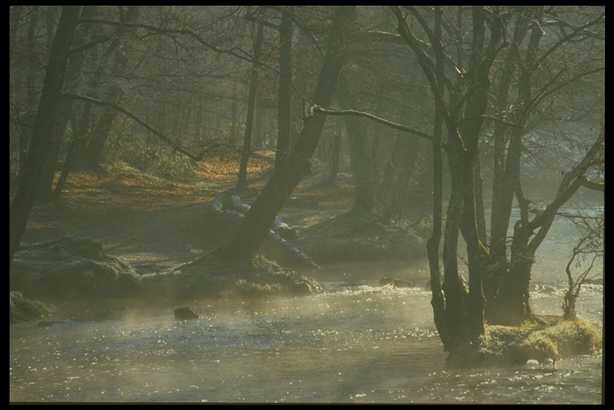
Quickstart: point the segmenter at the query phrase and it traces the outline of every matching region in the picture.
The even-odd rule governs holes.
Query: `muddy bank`
[[[28,297],[65,305],[76,304],[83,306],[93,305],[90,316],[104,318],[114,314],[107,307],[119,301],[130,304],[130,300],[151,300],[157,303],[175,303],[192,299],[229,297],[246,298],[256,298],[277,295],[294,296],[307,295],[321,291],[321,287],[316,280],[281,267],[262,256],[247,264],[239,264],[220,260],[210,253],[191,262],[177,266],[170,270],[141,275],[128,263],[119,258],[105,254],[101,243],[88,238],[66,237],[59,240],[40,243],[24,248],[17,253],[13,265],[13,276],[19,280],[12,285]],[[16,318],[41,319],[45,314],[34,314],[39,303],[16,297],[20,294],[11,295],[11,315]]]
[[[199,204],[166,210],[158,213],[152,221],[135,228],[133,233],[138,240],[141,248],[151,245],[155,249],[180,249],[196,255],[205,254],[231,239],[237,231],[247,209],[241,210],[222,208],[216,200],[205,204]],[[295,229],[279,219],[268,234],[260,250],[263,255],[283,266],[295,269],[310,270],[318,267],[310,257],[298,247],[294,246],[288,239],[294,238],[296,234]]]
[[[338,262],[345,262],[368,261],[372,262],[383,261],[401,261],[409,263],[425,258],[425,240],[414,231],[408,228],[384,224],[373,219],[357,216],[351,213],[344,213],[315,225],[301,232],[299,238],[289,242],[302,250],[319,264],[326,264]]]

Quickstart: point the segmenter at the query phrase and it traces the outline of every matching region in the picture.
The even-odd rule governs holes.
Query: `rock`
[[[193,312],[190,308],[186,307],[181,307],[174,310],[174,316],[176,320],[192,320],[197,319],[200,317],[198,315]]]
[[[296,230],[292,228],[285,223],[281,223],[277,225],[276,229],[279,234],[283,239],[288,240],[294,240],[298,239],[298,236]]]
[[[533,286],[534,291],[547,294],[551,294],[555,293],[557,289],[553,286],[541,283],[538,283]]]
[[[39,321],[37,325],[39,327],[50,327],[56,324],[62,323],[60,321],[52,320],[41,320],[43,321]]]
[[[394,287],[401,288],[408,288],[415,287],[415,283],[411,281],[407,281],[396,279],[385,277],[384,277],[380,280],[379,284],[383,286],[390,285]]]

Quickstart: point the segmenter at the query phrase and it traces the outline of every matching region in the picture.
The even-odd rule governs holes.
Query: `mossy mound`
[[[11,291],[10,294],[10,324],[28,321],[44,319],[50,316],[51,308],[47,305],[41,302],[25,298],[21,292]]]
[[[16,254],[12,265],[13,277],[19,278],[19,289],[32,296],[44,298],[93,298],[115,296],[131,296],[138,292],[140,279],[132,266],[118,258],[106,254],[103,250],[101,243],[88,238],[64,237],[59,240],[37,244],[22,249]]]
[[[523,363],[530,359],[535,359],[539,361],[549,358],[556,360],[562,357],[583,354],[591,354],[601,349],[602,343],[602,337],[601,333],[597,327],[585,321],[579,320],[566,320],[544,329],[533,332],[516,345],[511,349],[511,359],[517,363]]]
[[[88,314],[80,315],[89,319],[105,319],[121,316],[122,312],[111,309],[118,300],[126,306],[142,300],[154,305],[162,303],[183,301],[187,299],[236,297],[248,299],[278,295],[289,296],[300,296],[320,292],[322,288],[317,281],[282,267],[264,257],[260,256],[247,263],[241,263],[217,257],[215,253],[210,253],[191,262],[183,264],[165,272],[138,275],[130,264],[104,253],[101,244],[89,238],[68,238],[36,245],[22,250],[15,259],[13,277],[18,277],[21,285],[18,289],[33,297],[61,305],[69,311],[75,310],[69,305],[82,306],[80,310],[88,309]],[[15,298],[11,296],[11,317],[19,321],[22,317],[39,319],[45,315],[35,313],[41,310],[38,305],[13,302]]]
[[[291,270],[284,269],[275,263],[262,256],[258,256],[248,263],[239,263],[219,258],[214,252],[194,261],[177,267],[170,271],[162,273],[143,275],[142,280],[143,293],[173,300],[203,297],[207,298],[226,297],[255,298],[278,295],[289,296],[299,296],[317,293],[322,291],[320,284],[313,279]]]
[[[547,359],[557,360],[569,356],[594,353],[600,350],[602,345],[602,338],[600,330],[596,325],[582,320],[569,321],[565,320],[560,320],[553,323],[544,324],[533,321],[528,321],[519,326],[506,326],[492,325],[486,327],[485,335],[476,343],[462,345],[448,356],[448,364],[453,367],[469,367],[525,364],[527,360],[533,359],[543,362]]]

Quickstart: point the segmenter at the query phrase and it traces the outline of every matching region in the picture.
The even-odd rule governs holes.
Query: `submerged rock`
[[[527,360],[527,362],[525,364],[526,367],[532,369],[534,369],[538,367],[539,366],[539,362],[537,360],[531,359],[529,360]]]
[[[181,307],[174,310],[174,316],[176,320],[192,320],[200,318],[197,314],[193,312],[190,308],[186,307]]]
[[[41,320],[43,321],[39,321],[37,325],[39,327],[50,327],[54,325],[62,323],[61,321],[53,320]]]

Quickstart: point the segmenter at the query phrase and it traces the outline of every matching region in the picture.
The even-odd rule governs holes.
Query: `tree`
[[[599,258],[603,258],[603,238],[604,216],[602,212],[596,216],[592,215],[564,215],[571,220],[582,234],[582,236],[572,250],[572,254],[565,268],[566,275],[568,280],[568,287],[565,293],[562,306],[563,312],[563,317],[568,320],[576,320],[576,302],[581,290],[582,285],[592,278],[588,277],[594,267],[595,261]],[[574,267],[581,269],[580,273],[574,276],[573,271]]]
[[[55,119],[59,113],[62,88],[68,61],[68,55],[81,11],[81,6],[64,6],[51,47],[41,96],[39,102],[34,127],[23,174],[21,175],[16,195],[11,204],[10,215],[10,264],[22,238],[34,201],[36,192],[43,174],[43,164],[48,160],[49,152],[47,145],[48,131],[53,128]]]
[[[94,169],[98,168],[102,160],[105,145],[109,137],[113,123],[117,116],[118,112],[113,109],[108,108],[103,110],[98,120],[94,126],[90,137],[81,145],[80,150],[76,155],[79,159],[78,163],[81,169]],[[131,31],[129,25],[134,23],[138,20],[140,12],[140,8],[136,6],[130,6],[125,11],[120,14],[120,21],[123,25],[117,29],[116,38],[105,52],[101,62],[101,66],[97,72],[97,77],[102,74],[102,70],[108,59],[112,61],[111,70],[111,75],[119,77],[125,75],[128,70],[129,57],[125,45],[122,44],[122,37]],[[97,84],[101,78],[94,78],[94,84],[99,86],[98,94],[104,96],[106,101],[114,103],[119,103],[124,92],[121,86],[113,82],[105,86],[101,86]]]
[[[318,143],[325,121],[325,116],[312,115],[305,119],[304,125],[293,151],[288,158],[273,175],[263,190],[255,200],[233,239],[226,245],[217,250],[217,254],[229,260],[242,261],[248,261],[257,251],[280,209],[309,168],[309,162]],[[344,62],[341,52],[351,31],[355,17],[355,6],[335,7],[327,42],[326,53],[324,57],[313,99],[315,104],[323,106],[329,105],[335,90],[338,76]]]
[[[252,133],[256,100],[256,96],[258,81],[258,71],[256,62],[254,62],[251,69],[250,77],[246,125],[243,146],[241,154],[240,165],[237,184],[237,189],[240,190],[247,188],[247,167],[251,151]],[[254,43],[254,60],[257,61],[259,60],[262,47],[263,37],[263,25],[258,23]]]
[[[447,210],[443,253],[444,275],[443,298],[433,296],[437,301],[435,307],[436,323],[446,349],[450,351],[467,341],[474,340],[484,333],[484,299],[482,285],[483,263],[487,252],[479,236],[476,217],[476,168],[479,155],[479,137],[487,106],[490,85],[489,76],[493,62],[501,47],[504,29],[502,16],[497,13],[488,13],[481,7],[473,7],[471,11],[472,43],[467,70],[463,75],[456,75],[456,85],[448,78],[449,57],[443,51],[440,12],[436,13],[436,29],[432,30],[416,8],[411,7],[407,10],[417,19],[430,41],[430,56],[426,52],[424,44],[412,33],[400,8],[394,6],[392,10],[397,20],[399,34],[416,55],[436,101],[436,113],[441,116],[447,131],[446,151],[452,190]],[[459,230],[467,243],[469,290],[468,295],[458,271],[457,248]],[[436,231],[431,240],[431,262],[437,240]],[[466,69],[459,63],[453,66],[457,72],[462,72]],[[436,276],[439,268],[431,266],[431,274]],[[430,282],[435,283],[441,279],[434,277]],[[440,200],[434,196],[434,203]],[[440,172],[434,168],[434,174]]]
[[[55,120],[53,126],[50,130],[46,148],[48,151],[44,161],[40,178],[37,182],[36,201],[46,201],[52,198],[52,188],[58,161],[60,150],[71,115],[73,109],[71,100],[62,99],[58,101],[59,107],[54,119]],[[70,53],[69,56],[65,76],[67,85],[69,84],[73,87],[77,87],[80,81],[81,72],[85,59],[85,54],[81,53]],[[96,11],[95,6],[87,6],[83,8],[82,16],[86,18],[94,15]],[[76,29],[80,37],[83,37],[87,42],[89,29],[88,27],[81,27]]]
[[[289,152],[291,124],[291,107],[292,103],[291,98],[292,76],[292,48],[293,24],[290,16],[287,11],[282,11],[281,16],[281,23],[279,27],[279,74],[278,97],[278,134],[276,154],[275,159],[277,168],[282,161],[286,158]]]

